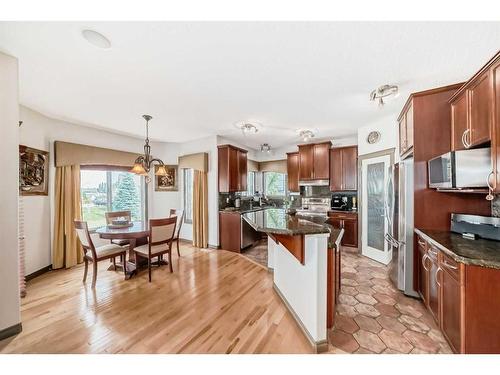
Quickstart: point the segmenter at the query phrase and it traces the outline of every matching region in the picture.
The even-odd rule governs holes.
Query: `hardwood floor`
[[[153,268],[153,282],[148,283],[147,270],[124,282],[122,272],[106,271],[106,265],[101,263],[95,291],[90,288],[90,283],[82,284],[83,267],[79,266],[69,270],[52,271],[28,282],[27,297],[22,300],[22,316],[23,332],[17,336],[0,342],[0,353],[310,353],[311,349],[305,337],[290,314],[272,288],[272,276],[267,270],[237,254],[220,250],[199,250],[181,242],[181,259],[175,254],[173,261],[174,273],[170,273],[168,267]]]

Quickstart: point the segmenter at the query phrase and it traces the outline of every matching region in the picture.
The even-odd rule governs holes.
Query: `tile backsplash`
[[[500,217],[500,195],[495,195],[495,197],[491,204],[492,210],[492,216],[496,217]]]

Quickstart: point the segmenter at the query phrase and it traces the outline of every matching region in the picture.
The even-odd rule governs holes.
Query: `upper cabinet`
[[[488,181],[492,192],[500,194],[500,175],[499,171],[500,151],[500,51],[468,81],[464,84],[450,100],[452,117],[452,150],[459,150],[491,144],[492,164],[492,171],[488,177]]]
[[[298,146],[299,150],[298,154],[299,156],[299,180],[329,179],[330,162],[329,155],[331,144],[330,142],[324,142],[324,143],[301,145]]]
[[[403,157],[410,155],[413,148],[413,125],[414,121],[413,116],[413,105],[412,101],[410,101],[398,118],[399,130],[399,137],[400,155]]]
[[[222,145],[218,147],[218,178],[219,192],[230,192],[247,191],[247,151],[231,145]]]
[[[491,73],[486,71],[467,84],[465,88],[458,93],[451,101],[452,125],[452,150],[461,150],[480,145],[490,141],[490,133],[492,117],[492,105],[493,95]]]
[[[349,146],[351,147],[333,148],[330,151],[330,191],[357,190],[357,155],[358,151],[356,146]]]
[[[288,190],[291,192],[299,192],[299,155],[298,151],[293,153],[287,153],[287,164],[288,186]]]

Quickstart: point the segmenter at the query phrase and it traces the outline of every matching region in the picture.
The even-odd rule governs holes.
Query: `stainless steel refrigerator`
[[[406,295],[415,297],[419,297],[413,280],[413,270],[414,256],[413,252],[414,212],[413,208],[414,203],[413,164],[413,158],[409,158],[389,167],[389,174],[387,191],[385,212],[388,222],[388,232],[384,238],[392,248],[392,260],[390,264],[390,278],[394,285]]]

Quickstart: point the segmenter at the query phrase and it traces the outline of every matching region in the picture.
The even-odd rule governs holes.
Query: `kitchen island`
[[[328,349],[327,329],[333,325],[336,299],[338,292],[340,280],[340,257],[339,248],[343,233],[343,229],[336,229],[327,224],[326,219],[321,219],[287,214],[284,209],[267,209],[261,211],[245,213],[241,216],[255,231],[266,233],[268,237],[268,267],[274,271],[273,277],[274,288],[294,317],[316,351],[321,352]]]

